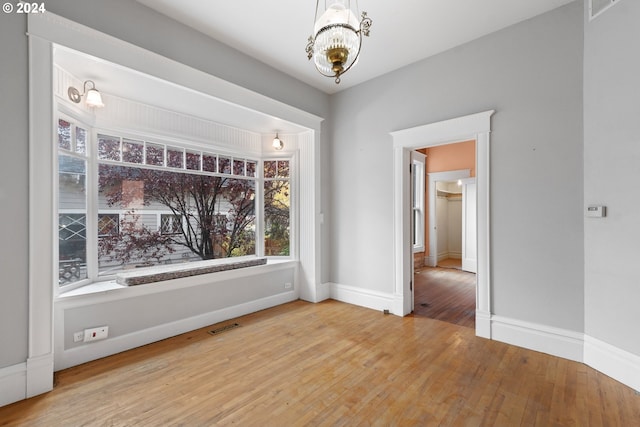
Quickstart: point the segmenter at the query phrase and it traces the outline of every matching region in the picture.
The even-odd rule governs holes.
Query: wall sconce
[[[95,83],[90,80],[85,80],[83,86],[83,92],[84,93],[80,94],[79,90],[74,87],[70,86],[68,89],[68,96],[71,101],[75,103],[80,103],[82,96],[86,96],[85,102],[87,106],[92,107],[103,107],[104,105],[99,91],[95,87]],[[87,85],[89,83],[91,84],[91,88],[87,91]]]
[[[284,144],[282,140],[278,138],[278,132],[272,142],[272,144],[273,148],[277,150],[282,150],[284,146]]]

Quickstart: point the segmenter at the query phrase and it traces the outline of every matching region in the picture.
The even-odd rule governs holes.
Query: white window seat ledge
[[[211,260],[194,262],[182,265],[166,266],[156,266],[125,273],[118,274],[115,279],[95,282],[57,295],[57,301],[79,298],[89,296],[94,297],[107,294],[117,299],[172,290],[174,289],[201,285],[228,280],[240,277],[246,277],[286,268],[296,268],[298,261],[290,259],[255,258],[251,257],[231,262],[227,259],[223,260]]]

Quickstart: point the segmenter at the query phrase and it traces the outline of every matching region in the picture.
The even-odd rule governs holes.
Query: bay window
[[[94,130],[69,118],[59,118],[58,123],[58,257],[60,286],[77,286],[97,280],[106,280],[120,272],[140,267],[241,256],[290,256],[291,185],[289,159],[265,160],[242,155],[223,153],[190,143],[169,142],[110,131]]]

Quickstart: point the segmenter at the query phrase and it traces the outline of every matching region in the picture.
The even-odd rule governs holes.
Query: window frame
[[[261,224],[262,228],[261,241],[261,248],[266,254],[266,219],[264,190],[267,182],[278,181],[287,181],[289,185],[289,255],[268,255],[264,254],[264,256],[275,259],[289,259],[293,258],[295,253],[297,240],[296,236],[297,228],[295,225],[297,220],[295,213],[297,210],[294,205],[295,201],[296,193],[294,189],[295,185],[295,173],[296,164],[294,160],[294,156],[270,156],[272,157],[263,158],[261,162],[261,176],[260,189],[263,194],[261,207],[262,211],[262,219]],[[272,177],[266,177],[264,171],[264,163],[270,161],[276,161],[276,176]],[[285,177],[279,177],[277,171],[277,161],[288,161],[288,175]]]
[[[411,202],[413,243],[412,248],[413,253],[425,252],[425,223],[426,219],[425,210],[425,191],[426,169],[426,155],[419,152],[411,151]]]
[[[87,164],[86,180],[87,206],[86,213],[87,241],[87,279],[63,285],[55,284],[57,295],[94,283],[114,280],[117,273],[104,275],[99,275],[98,246],[100,238],[98,228],[98,216],[104,214],[118,214],[120,221],[124,212],[120,209],[100,209],[98,202],[98,173],[100,164],[119,165],[129,167],[143,167],[151,169],[201,174],[250,180],[254,182],[255,188],[255,254],[246,256],[264,257],[281,260],[292,260],[297,258],[294,238],[296,234],[295,206],[294,174],[296,170],[295,157],[292,153],[281,153],[277,158],[247,153],[232,152],[217,146],[191,141],[186,137],[182,139],[161,135],[142,135],[138,132],[116,128],[108,129],[98,126],[91,126],[84,120],[59,104],[55,112],[55,125],[60,118],[70,123],[73,130],[78,123],[87,132],[86,151],[85,155]],[[288,255],[265,256],[264,225],[264,161],[285,160],[289,162],[290,204],[289,208],[290,222],[290,250]],[[98,135],[117,136],[120,140],[120,160],[98,159]],[[122,153],[122,148],[125,141],[144,142],[143,155],[143,163],[125,162]],[[164,146],[164,166],[146,165],[146,143]],[[182,168],[175,168],[167,165],[167,148],[181,148],[183,155]],[[199,159],[200,171],[188,168],[187,153],[200,153]],[[205,155],[215,156],[216,164],[216,172],[204,171]],[[57,180],[59,172],[57,166],[59,153],[58,142],[56,138],[54,156],[56,165],[52,171]],[[229,173],[221,172],[220,157],[229,161]],[[238,161],[242,161],[243,176],[232,174]],[[53,259],[58,271],[60,262],[57,244]],[[152,214],[156,213],[158,217],[157,227],[161,227],[160,217],[163,213],[152,209],[144,213]],[[54,242],[59,240],[57,219],[54,231]],[[56,206],[60,196],[57,184],[54,198]],[[56,218],[61,211],[56,207],[55,214]],[[233,262],[238,257],[229,257],[229,262]],[[174,215],[167,210],[166,214]],[[119,224],[117,232],[121,232]],[[221,258],[215,258],[220,262]]]

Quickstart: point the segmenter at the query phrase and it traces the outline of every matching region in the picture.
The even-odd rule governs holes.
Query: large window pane
[[[264,201],[265,219],[265,255],[270,256],[286,256],[290,255],[290,189],[288,180],[273,180],[265,182],[264,190],[265,203]]]
[[[60,154],[58,158],[58,191],[59,195],[58,224],[59,285],[65,285],[87,278],[87,271],[86,267],[87,259],[86,196],[86,160]]]
[[[99,269],[101,274],[108,274],[123,269],[151,265],[183,262],[195,259],[210,259],[255,254],[255,184],[253,180],[238,179],[130,166],[120,166],[101,164],[99,168],[99,204],[124,212],[120,217],[119,234],[106,236],[99,240]],[[158,211],[166,213],[157,216]]]

